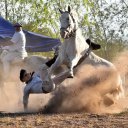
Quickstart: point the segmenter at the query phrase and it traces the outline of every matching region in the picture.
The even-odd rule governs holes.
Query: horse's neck
[[[78,28],[75,32],[73,36],[72,36],[67,39],[65,39],[64,43],[63,43],[66,48],[70,48],[70,51],[72,49],[78,51],[76,52],[81,54],[81,51],[83,55],[86,51],[87,49],[88,51],[89,46],[88,45],[85,41],[85,39],[82,34],[81,30]]]
[[[88,61],[85,61],[89,64],[100,66],[101,65],[108,67],[115,67],[112,63],[98,56],[92,52],[90,52],[90,53],[86,60]]]

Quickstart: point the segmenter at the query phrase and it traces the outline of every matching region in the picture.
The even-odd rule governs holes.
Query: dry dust
[[[128,68],[128,58],[127,60],[128,53],[126,52],[122,52],[116,59],[113,63],[115,64],[117,68],[123,79],[123,81],[125,92],[126,98],[123,98],[118,100],[112,99],[114,98],[110,95],[105,96],[107,97],[102,97],[101,94],[106,92],[105,91],[112,86],[113,86],[114,80],[116,76],[114,71],[110,69],[108,69],[104,67],[99,67],[95,68],[89,65],[86,65],[80,68],[80,69],[77,73],[75,78],[66,80],[58,87],[56,91],[46,95],[47,94],[38,94],[30,95],[29,103],[29,107],[30,111],[37,111],[41,109],[46,113],[64,113],[79,112],[100,113],[118,113],[123,111],[127,109],[128,104],[127,102],[128,100],[126,90],[127,92],[127,86],[128,80],[127,82]],[[18,80],[14,82],[8,82],[3,86],[5,87],[1,87],[0,94],[0,111],[13,112],[19,112],[23,111],[22,99],[23,93],[23,87],[22,83]]]
[[[53,93],[53,97],[52,97],[44,111],[47,113],[58,113],[80,112],[99,113],[108,113],[119,112],[123,110],[125,109],[123,108],[121,108],[117,105],[113,107],[115,107],[113,111],[112,108],[111,108],[113,104],[117,104],[117,101],[115,99],[114,100],[112,95],[110,95],[104,96],[105,93],[110,91],[114,85],[113,83],[114,83],[116,77],[115,71],[111,70],[113,69],[108,69],[104,67],[101,67],[95,68],[88,65],[84,66],[82,66],[75,78],[71,80],[72,79],[68,79]]]

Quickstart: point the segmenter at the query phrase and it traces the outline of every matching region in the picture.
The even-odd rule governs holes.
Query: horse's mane
[[[71,10],[70,14],[71,14],[74,19],[77,26],[78,26],[79,18],[78,19],[78,14],[75,10]]]
[[[74,18],[78,21],[78,14],[75,10],[71,10],[71,12],[70,12]]]

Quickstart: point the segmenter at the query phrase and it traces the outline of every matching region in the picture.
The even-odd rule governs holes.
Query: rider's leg
[[[48,70],[48,74],[52,75],[53,71],[59,66],[61,65],[63,61],[60,57],[59,55],[56,60],[51,66]]]
[[[56,87],[62,83],[69,75],[69,71],[66,71],[54,77],[53,80],[56,86]]]
[[[48,77],[48,81],[43,81],[42,85],[43,87],[42,86],[44,93],[49,93],[55,90],[56,86],[50,76],[49,74]]]
[[[45,63],[43,69],[42,66],[40,68],[39,66],[38,75],[39,73],[42,79],[47,81],[48,79],[48,69],[47,71],[48,67],[45,66]]]

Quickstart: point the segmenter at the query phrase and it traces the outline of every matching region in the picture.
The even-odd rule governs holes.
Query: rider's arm
[[[24,111],[27,111],[28,109],[28,100],[30,92],[31,91],[27,90],[24,89],[23,102],[24,107]]]

